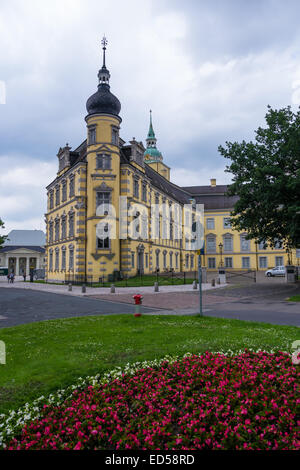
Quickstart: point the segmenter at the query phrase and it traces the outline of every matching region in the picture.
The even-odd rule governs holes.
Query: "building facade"
[[[13,273],[17,276],[29,275],[31,270],[40,269],[45,269],[45,233],[40,230],[12,230],[8,235],[3,247],[0,251],[0,266],[8,269],[8,273]]]
[[[103,43],[103,65],[98,74],[98,89],[87,101],[87,114],[86,119],[87,139],[73,151],[68,144],[58,151],[58,176],[47,186],[48,202],[46,217],[47,232],[46,237],[46,276],[49,281],[65,281],[84,278],[96,282],[100,279],[107,280],[114,272],[130,278],[138,273],[150,274],[157,270],[164,271],[172,270],[180,272],[196,271],[197,251],[191,251],[185,238],[178,235],[184,222],[173,217],[174,211],[190,204],[192,221],[195,203],[204,204],[205,212],[205,251],[202,264],[213,270],[223,265],[230,269],[262,269],[279,264],[285,264],[285,254],[283,250],[262,250],[253,243],[245,240],[245,235],[233,231],[227,222],[235,201],[225,196],[226,186],[217,186],[214,179],[209,186],[189,187],[180,187],[170,182],[170,168],[164,163],[162,153],[158,150],[151,114],[146,146],[133,138],[127,145],[119,135],[122,120],[120,116],[121,105],[117,97],[111,93],[109,84],[110,74],[106,66],[106,39]],[[153,213],[150,208],[154,204],[169,208],[169,212]],[[136,236],[130,235],[133,226]],[[113,219],[113,225],[106,222]],[[98,226],[102,227],[99,235]],[[146,222],[141,224],[144,216]]]

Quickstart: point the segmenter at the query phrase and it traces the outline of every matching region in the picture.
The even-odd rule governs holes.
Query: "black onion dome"
[[[87,111],[89,115],[102,113],[106,114],[110,114],[118,116],[120,112],[121,108],[121,104],[117,97],[110,92],[110,86],[106,83],[100,83],[98,87],[98,91],[90,97],[87,101],[86,105]]]

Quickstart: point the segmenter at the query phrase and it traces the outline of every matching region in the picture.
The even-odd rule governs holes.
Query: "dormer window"
[[[111,169],[111,155],[107,154],[97,154],[96,161],[96,168],[99,169]]]

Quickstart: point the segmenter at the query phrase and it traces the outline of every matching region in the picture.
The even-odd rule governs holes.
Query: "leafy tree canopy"
[[[4,243],[4,242],[7,237],[8,236],[2,235],[0,235],[0,249]],[[4,228],[4,223],[1,219],[0,217],[0,229],[3,228]]]
[[[231,214],[233,227],[241,231],[246,231],[249,238],[255,239],[260,242],[264,241],[274,246],[277,240],[282,240],[286,248],[300,247],[300,109],[294,114],[290,106],[275,111],[269,106],[265,117],[267,126],[263,128],[259,127],[255,133],[255,142],[226,142],[225,148],[219,145],[219,153],[232,161],[224,170],[233,174],[233,183],[229,186],[227,195],[239,197]]]

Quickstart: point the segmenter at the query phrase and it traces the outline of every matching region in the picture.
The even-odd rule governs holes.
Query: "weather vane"
[[[105,59],[105,55],[106,47],[108,43],[107,39],[106,38],[104,34],[102,41],[101,42],[101,43],[103,47],[103,68],[106,68]]]
[[[104,34],[102,41],[101,42],[101,43],[103,47],[103,49],[106,49],[106,47],[108,43],[107,39],[106,38]]]

